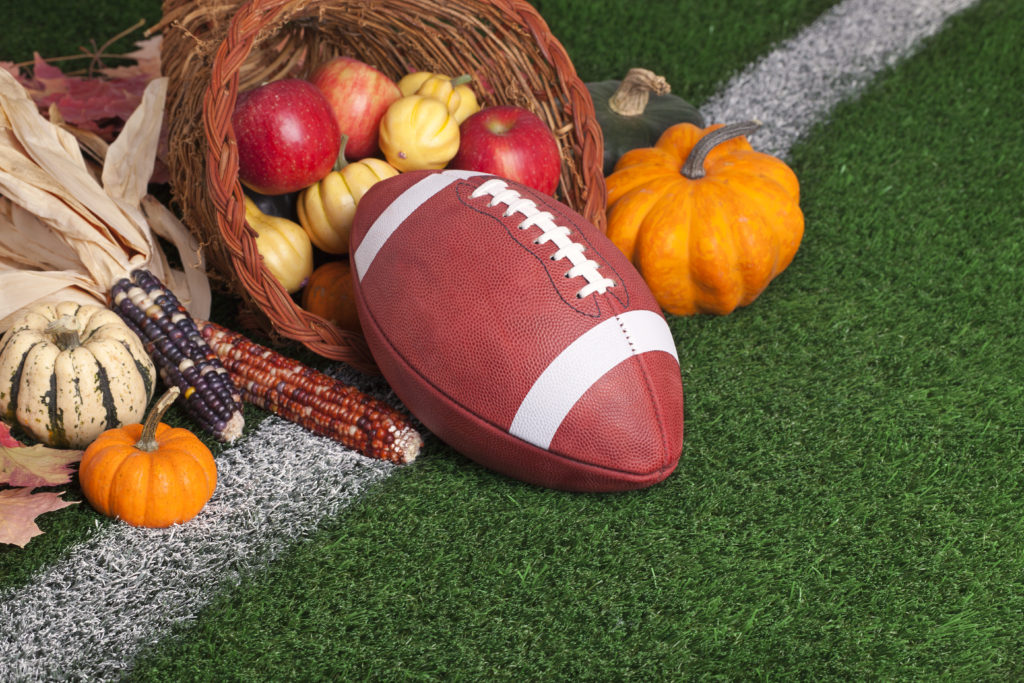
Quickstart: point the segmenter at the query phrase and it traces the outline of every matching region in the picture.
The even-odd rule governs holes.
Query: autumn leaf
[[[135,43],[137,49],[120,55],[104,52],[106,45],[93,54],[83,49],[82,58],[92,56],[93,62],[88,69],[77,72],[85,75],[67,74],[36,51],[31,66],[0,61],[0,68],[11,73],[30,95],[44,116],[51,116],[55,111],[61,123],[109,143],[113,142],[130,116],[138,107],[148,84],[161,76],[161,52],[162,36],[158,34]],[[157,160],[150,183],[168,183],[168,174],[165,162],[168,146],[164,129],[160,135]],[[106,65],[103,60],[121,59],[123,63],[116,66]],[[66,58],[52,58],[58,62]]]
[[[4,484],[25,487],[0,490],[0,543],[17,545],[22,548],[35,536],[43,533],[35,523],[35,518],[41,514],[66,507],[78,501],[61,501],[62,492],[32,493],[32,487],[61,484],[70,481],[71,472],[66,465],[81,460],[82,451],[69,451],[53,449],[42,446],[25,447],[13,437],[7,424],[0,422],[0,485]]]
[[[15,62],[0,60],[0,68],[5,70],[17,79],[24,84],[24,79],[22,75],[21,70]]]
[[[54,486],[70,482],[73,472],[67,465],[81,461],[83,450],[63,450],[50,448],[42,445],[14,447],[0,446],[0,484],[23,487],[31,487]]]
[[[148,75],[141,74],[132,77],[115,79],[82,77],[66,75],[60,69],[49,64],[36,53],[33,69],[33,76],[25,86],[42,112],[48,111],[51,105],[56,105],[63,119],[74,126],[93,132],[110,142],[122,128],[124,123],[139,105],[146,86],[151,79]]]
[[[8,425],[0,421],[0,446],[11,447],[11,448],[20,447],[23,445],[15,439],[12,436]]]
[[[119,56],[134,60],[136,64],[101,68],[97,71],[110,79],[120,79],[133,78],[141,76],[150,79],[161,77],[161,57],[162,35],[157,34],[149,38],[136,42],[136,50],[124,53]]]
[[[16,545],[23,548],[31,539],[44,532],[36,525],[35,520],[39,515],[66,507],[78,502],[61,500],[62,492],[46,492],[34,493],[28,488],[13,489],[0,490],[0,543]]]

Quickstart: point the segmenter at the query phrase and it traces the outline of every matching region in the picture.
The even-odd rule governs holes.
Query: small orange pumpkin
[[[778,158],[754,151],[745,137],[760,125],[756,121],[727,125],[716,124],[704,129],[685,122],[666,129],[654,146],[626,151],[607,178],[607,235],[636,265],[662,308],[675,315],[712,314],[724,315],[753,302],[769,283],[790,264],[802,239],[805,221],[799,205],[799,183],[793,171]]]
[[[325,262],[314,270],[302,292],[301,304],[304,309],[333,322],[340,328],[355,332],[361,331],[355,300],[353,276],[348,258]]]
[[[79,479],[85,497],[96,510],[105,515],[119,518],[134,526],[160,528],[185,522],[196,516],[212,496],[217,480],[216,466],[210,450],[191,432],[182,428],[173,428],[159,421],[180,393],[178,387],[171,387],[159,400],[147,416],[144,424],[130,424],[103,432],[85,450],[79,468]]]

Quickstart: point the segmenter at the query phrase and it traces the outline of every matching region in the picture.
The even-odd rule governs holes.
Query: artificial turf
[[[218,596],[200,618],[145,652],[133,675],[140,680],[481,680],[845,679],[861,680],[1013,680],[1024,673],[1024,542],[1021,408],[1024,404],[1024,343],[1019,335],[1023,270],[1024,124],[1019,117],[1021,2],[984,0],[926,43],[922,52],[879,76],[862,97],[844,104],[793,149],[789,161],[800,179],[808,232],[793,264],[754,304],[727,317],[672,318],[686,392],[686,441],[678,471],[660,486],[623,495],[574,495],[538,489],[491,474],[429,439],[425,454],[238,588]],[[775,34],[750,19],[743,3],[684,3],[670,29],[668,3],[652,3],[652,35],[669,38],[607,43],[634,3],[538,3],[586,78],[613,78],[618,67],[668,60],[671,40],[699,102],[733,71],[814,15],[810,3],[773,3]],[[709,20],[725,60],[685,45],[709,5],[722,13]],[[62,520],[89,516],[79,509],[52,514]]]

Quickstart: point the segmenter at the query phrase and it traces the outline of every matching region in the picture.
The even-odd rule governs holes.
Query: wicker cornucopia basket
[[[362,338],[300,308],[264,267],[244,217],[243,192],[238,176],[238,157],[231,117],[239,92],[277,78],[308,75],[317,65],[340,53],[372,64],[396,80],[412,70],[471,75],[481,105],[513,104],[529,108],[547,122],[558,137],[563,163],[557,196],[604,230],[605,189],[602,172],[603,142],[590,97],[563,47],[533,7],[523,0],[249,0],[165,0],[159,30],[163,32],[162,64],[170,83],[167,101],[171,189],[185,222],[205,244],[214,279],[224,282],[258,309],[279,335],[302,343],[320,355],[372,373],[376,368]]]

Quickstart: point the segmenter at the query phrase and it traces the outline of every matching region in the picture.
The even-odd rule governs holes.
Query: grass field
[[[754,304],[727,317],[671,318],[686,394],[686,438],[678,472],[652,489],[621,495],[573,495],[535,488],[491,474],[429,437],[426,451],[258,569],[245,569],[235,582],[228,563],[224,586],[198,614],[143,646],[130,671],[136,680],[795,680],[1012,680],[1024,675],[1024,468],[1024,345],[1020,333],[1024,279],[1024,129],[1020,109],[1023,5],[1013,0],[982,0],[951,20],[912,56],[881,72],[860,97],[844,102],[796,144],[787,158],[800,179],[807,231],[794,263]],[[811,22],[834,2],[702,2],[538,1],[536,5],[563,41],[585,81],[617,77],[638,64],[665,74],[678,92],[700,106],[741,69]],[[35,15],[27,2],[5,2],[0,40],[0,60],[73,52],[91,36],[101,40],[140,17],[158,18],[156,2],[98,2],[88,10],[64,0]],[[45,533],[23,549],[0,547],[0,601],[109,524],[83,503],[41,518]]]

